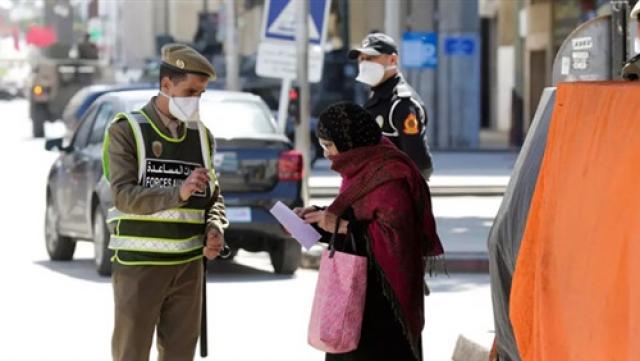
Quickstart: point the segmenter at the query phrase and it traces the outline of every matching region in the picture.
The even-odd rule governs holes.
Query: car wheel
[[[112,264],[111,259],[113,255],[113,251],[108,248],[108,246],[110,235],[108,231],[104,214],[102,212],[99,207],[94,211],[93,224],[94,259],[98,274],[102,276],[111,276]]]
[[[45,106],[40,104],[33,104],[32,106],[33,108],[31,113],[32,119],[32,127],[33,137],[37,138],[44,137],[44,124],[47,118],[47,114],[48,114],[47,110]]]
[[[51,260],[58,261],[68,261],[72,259],[75,251],[76,244],[74,240],[68,237],[61,236],[58,229],[59,215],[49,196],[47,200],[45,219],[45,240],[47,251]]]
[[[292,275],[296,271],[300,263],[302,253],[300,244],[292,238],[283,238],[271,252],[269,253],[272,265],[276,274]]]

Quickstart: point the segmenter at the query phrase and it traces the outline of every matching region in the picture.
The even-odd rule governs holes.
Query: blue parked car
[[[276,201],[281,201],[291,207],[302,206],[302,155],[293,150],[289,138],[278,132],[276,123],[268,107],[260,97],[247,93],[219,91],[209,91],[202,96],[200,109],[201,119],[214,135],[217,145],[214,161],[227,207],[227,215],[231,224],[224,236],[234,255],[239,248],[254,252],[265,251],[269,253],[275,273],[292,274],[298,267],[301,255],[300,245],[286,232],[268,211]],[[62,148],[59,158],[51,168],[47,183],[47,199],[45,233],[47,251],[52,260],[72,260],[77,241],[94,241],[95,262],[99,275],[109,275],[111,270],[111,251],[107,248],[109,236],[105,221],[107,212],[113,205],[110,189],[103,176],[101,162],[103,138],[106,127],[115,114],[139,109],[159,91],[149,89],[108,92],[94,101],[82,117],[69,145]]]
[[[97,84],[84,87],[77,91],[71,98],[65,107],[62,114],[62,119],[68,130],[73,131],[77,128],[78,124],[95,100],[106,93],[131,90],[136,90],[149,89],[158,85],[151,83],[137,83],[133,84],[117,84],[113,85],[103,84]]]

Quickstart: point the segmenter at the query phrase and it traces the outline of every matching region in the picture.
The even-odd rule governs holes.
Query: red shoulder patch
[[[419,124],[416,116],[414,113],[410,113],[405,119],[403,123],[404,126],[403,129],[404,134],[411,135],[415,135],[419,133]]]

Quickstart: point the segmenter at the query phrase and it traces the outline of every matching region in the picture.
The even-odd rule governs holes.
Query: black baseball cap
[[[356,59],[359,55],[361,53],[368,55],[375,56],[383,54],[393,54],[398,52],[395,41],[389,36],[383,33],[372,33],[368,35],[362,40],[362,47],[351,49],[348,54],[348,59]]]

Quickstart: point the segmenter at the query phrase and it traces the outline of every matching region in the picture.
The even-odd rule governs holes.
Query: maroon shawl
[[[420,336],[424,323],[424,284],[425,258],[443,255],[443,249],[436,231],[435,219],[432,213],[430,194],[428,187],[414,163],[388,140],[384,137],[380,144],[356,148],[331,157],[332,169],[340,173],[343,178],[343,182],[340,193],[328,209],[329,213],[339,217],[352,205],[357,220],[369,223],[367,230],[370,240],[369,248],[381,278],[383,289],[415,353],[419,350],[417,342]]]

